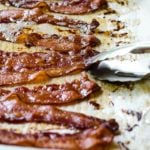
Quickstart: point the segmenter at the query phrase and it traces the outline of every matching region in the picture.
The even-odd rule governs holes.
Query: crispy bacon
[[[75,51],[80,51],[80,50],[89,46],[93,47],[99,44],[101,42],[96,37],[92,35],[82,36],[78,35],[60,36],[55,34],[50,36],[46,35],[41,35],[37,33],[29,33],[31,34],[24,33],[22,32],[21,34],[17,35],[16,40],[15,38],[10,42],[22,43],[26,45],[27,46],[38,46],[43,47],[49,50],[52,50],[62,52],[66,52],[74,50]],[[6,35],[2,32],[0,34],[0,40],[6,41],[11,41],[7,39],[9,38],[4,36]]]
[[[4,97],[0,102],[0,121],[6,122],[17,123],[35,122],[52,123],[50,124],[63,125],[71,128],[80,129],[86,129],[96,127],[100,125],[100,124],[104,122],[104,120],[100,120],[100,119],[89,116],[87,116],[83,114],[73,112],[65,111],[50,105],[35,105],[27,104],[23,102],[14,94],[7,98]]]
[[[53,2],[46,0],[1,0],[1,4],[2,2],[3,4],[7,2],[11,5],[17,7],[28,8],[30,9],[38,7],[43,7],[48,8],[49,11],[54,12],[66,14],[82,14],[94,11],[98,9],[104,5],[105,3],[106,5],[106,0],[64,0],[57,2]]]
[[[73,82],[69,83],[61,84],[63,85],[54,84],[43,86],[33,87],[35,88],[31,89],[24,87],[18,87],[13,90],[14,91],[5,90],[1,89],[0,92],[1,99],[6,98],[4,99],[8,99],[15,96],[17,97],[22,101],[26,103],[35,104],[64,104],[72,102],[77,100],[81,100],[85,98],[91,94],[99,89],[98,85],[93,81],[89,80],[86,74],[84,74],[80,80],[74,80]]]
[[[29,10],[17,9],[5,10],[1,10],[0,13],[0,23],[9,23],[19,21],[29,21],[34,22],[38,24],[47,23],[54,25],[63,26],[71,28],[79,29],[84,32],[90,32],[96,29],[99,25],[99,24],[95,19],[89,24],[83,21],[75,20],[69,18],[65,16],[61,16],[57,17],[52,15],[45,14],[38,8],[34,8],[36,9]]]
[[[27,83],[33,83],[42,82],[49,79],[51,77],[56,77],[74,72],[84,70],[86,67],[85,60],[95,55],[97,53],[90,48],[86,48],[77,53],[73,52],[75,51],[70,51],[69,54],[61,54],[55,51],[48,51],[48,53],[40,52],[30,53],[24,52],[20,53],[14,52],[6,52],[0,51],[0,85],[11,85]]]
[[[15,145],[24,146],[28,146],[44,148],[53,148],[58,149],[73,150],[77,150],[81,149],[85,150],[90,149],[94,149],[97,145],[99,148],[103,148],[111,144],[116,131],[118,130],[118,124],[114,121],[116,120],[110,120],[99,125],[99,127],[85,130],[78,133],[70,134],[61,134],[49,132],[34,133],[30,134],[32,133],[21,134],[23,133],[17,133],[13,131],[4,130],[0,130],[0,143],[4,144]],[[109,129],[108,127],[109,125]]]

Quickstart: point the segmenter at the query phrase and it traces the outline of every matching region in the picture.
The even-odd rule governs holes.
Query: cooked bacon
[[[96,37],[92,35],[82,36],[78,35],[60,36],[55,34],[50,36],[46,35],[41,35],[37,33],[29,33],[31,34],[24,33],[22,32],[21,34],[17,35],[16,40],[15,38],[10,42],[22,43],[26,45],[27,46],[38,46],[43,47],[49,50],[52,50],[62,52],[66,52],[74,50],[75,51],[80,51],[80,50],[89,46],[93,47],[99,44],[101,42]],[[9,38],[4,36],[6,35],[2,32],[0,34],[0,40],[6,41],[11,41],[7,39]]]
[[[1,99],[6,98],[4,99],[8,99],[15,96],[13,95],[15,95],[22,101],[26,103],[35,104],[64,104],[79,100],[81,100],[85,98],[91,94],[99,89],[98,85],[93,81],[89,80],[86,74],[84,74],[80,80],[74,80],[73,82],[69,83],[61,84],[63,85],[54,84],[43,86],[33,87],[35,88],[31,89],[24,87],[18,87],[13,90],[14,91],[4,90],[0,89],[0,95]]]
[[[0,51],[0,85],[11,85],[27,83],[33,83],[42,82],[52,77],[56,77],[60,76],[74,72],[84,70],[86,67],[85,60],[95,55],[97,53],[90,48],[86,48],[77,53],[73,52],[75,51],[70,51],[69,54],[61,54],[55,51],[48,51],[48,53],[40,52],[30,53],[24,52],[20,53],[14,52],[8,52]]]
[[[118,129],[118,124],[114,121],[116,120],[109,120],[111,121],[103,122],[103,123],[98,126],[100,127],[85,130],[78,133],[70,134],[60,134],[51,132],[31,133],[21,134],[23,133],[17,133],[13,131],[3,130],[1,128],[0,133],[0,143],[5,144],[23,146],[28,146],[44,148],[64,149],[67,150],[81,150],[94,149],[96,146],[100,148],[105,148],[103,147],[108,146],[111,144],[116,132]],[[108,127],[109,125],[109,129]]]
[[[14,94],[7,98],[4,97],[3,100],[0,101],[0,121],[6,122],[17,123],[36,122],[49,123],[59,125],[63,125],[67,127],[78,129],[86,129],[96,127],[105,121],[90,116],[87,116],[83,114],[62,110],[53,106],[49,105],[35,105],[27,104],[23,102]]]
[[[48,8],[49,11],[54,12],[65,14],[82,14],[94,11],[98,9],[104,5],[105,3],[106,5],[106,0],[64,0],[57,2],[53,2],[46,0],[1,0],[1,4],[2,2],[3,4],[7,2],[11,5],[17,7],[28,8],[30,9],[38,7],[43,7]]]
[[[61,16],[57,17],[52,15],[45,14],[38,8],[34,8],[36,9],[29,10],[17,9],[5,10],[1,10],[0,13],[0,23],[9,23],[19,21],[29,21],[34,22],[38,24],[47,23],[54,25],[63,26],[71,28],[79,29],[84,32],[89,32],[95,30],[99,25],[99,24],[94,18],[93,21],[92,20],[91,24],[89,24],[83,21],[75,20],[69,18],[65,16]]]

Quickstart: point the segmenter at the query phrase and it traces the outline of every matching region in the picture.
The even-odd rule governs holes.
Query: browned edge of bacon
[[[3,32],[0,32],[0,40],[13,42],[16,43],[22,43],[29,47],[33,46],[37,46],[45,48],[48,50],[52,50],[62,52],[75,51],[79,51],[82,49],[90,46],[93,47],[99,44],[100,44],[100,42],[98,38],[97,38],[93,35],[88,35],[84,36],[76,35],[63,36],[55,34],[51,35],[52,36],[47,35],[43,35],[36,33],[24,33],[22,30],[21,32],[18,36],[18,32],[17,34],[13,41],[8,40],[8,39]]]
[[[81,149],[86,150],[93,149],[97,146],[103,148],[106,146],[108,146],[112,143],[113,137],[114,137],[116,132],[118,129],[118,124],[114,121],[116,120],[111,120],[104,122],[101,124],[96,128],[87,129],[78,133],[70,134],[61,134],[49,132],[29,133],[24,134],[20,133],[17,133],[13,131],[4,130],[0,130],[0,143],[5,144],[23,146],[28,146],[44,148],[53,148],[58,149],[73,150],[77,150]]]
[[[83,32],[90,33],[90,32],[95,30],[99,25],[100,24],[96,21],[98,20],[93,19],[91,23],[89,24],[83,21],[77,20],[72,19],[67,17],[68,16],[61,16],[57,17],[52,15],[45,14],[38,8],[34,8],[36,9],[28,10],[19,9],[1,10],[0,13],[0,23],[10,23],[18,21],[29,21],[34,22],[38,24],[47,23],[54,25],[62,26],[72,28],[78,29]]]
[[[0,89],[0,99],[10,99],[10,98],[15,96],[22,101],[26,103],[33,104],[67,104],[75,101],[84,99],[90,95],[94,92],[100,89],[98,85],[93,81],[88,79],[88,77],[86,74],[82,74],[82,76],[80,80],[75,80],[69,83],[68,82],[63,84],[51,84],[43,86],[39,86],[35,87],[32,89],[25,87],[19,87],[15,88],[11,91],[12,90],[8,90]]]
[[[104,5],[106,5],[106,0],[70,0],[64,0],[57,2],[53,2],[46,0],[2,0],[0,1],[2,4],[6,4],[7,3],[11,5],[16,7],[32,9],[38,7],[43,8],[43,7],[48,9],[49,11],[58,13],[67,14],[75,14],[73,15],[83,14],[87,13],[92,12],[99,9]]]
[[[71,51],[67,54],[62,54],[58,52],[54,51],[48,51],[47,53],[43,52],[36,52],[32,53],[22,52],[8,52],[0,51],[0,66],[1,64],[0,71],[0,85],[14,85],[18,84],[35,83],[46,81],[51,78],[73,73],[84,70],[86,67],[85,60],[97,54],[96,53],[96,52],[90,48],[86,47],[88,48],[82,50],[77,53],[73,51]]]

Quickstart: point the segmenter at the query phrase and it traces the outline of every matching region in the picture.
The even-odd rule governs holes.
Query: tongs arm
[[[150,53],[150,41],[146,42],[138,42],[121,47],[115,48],[114,48],[108,51],[102,52],[91,58],[86,61],[87,66],[91,64],[96,63],[96,62],[105,60],[111,58],[118,56],[122,56],[127,54],[128,53],[134,53],[138,54],[139,52],[139,54],[144,53]]]
[[[97,79],[110,81],[113,82],[120,81],[118,82],[136,81],[144,79],[150,78],[150,58],[148,57],[149,55],[146,55],[146,57],[142,58],[132,61],[124,59],[123,61],[114,57],[118,56],[122,56],[128,54],[128,53],[137,54],[149,53],[150,54],[150,42],[138,42],[140,43],[136,43],[132,44],[122,47],[117,48],[110,51],[103,52],[89,59],[86,63],[87,66],[91,66],[89,69],[89,70]],[[110,58],[114,58],[115,59],[110,59]]]

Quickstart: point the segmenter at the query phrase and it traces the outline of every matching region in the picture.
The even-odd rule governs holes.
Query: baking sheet
[[[63,107],[63,109],[80,112],[106,119],[112,118],[116,118],[120,125],[121,134],[115,138],[115,142],[110,149],[122,149],[129,150],[127,149],[136,150],[150,150],[150,125],[146,124],[146,119],[149,118],[147,113],[150,107],[150,81],[144,81],[134,84],[120,84],[120,85],[103,82],[99,82],[102,88],[103,92],[102,94],[94,96],[88,100],[74,106]],[[150,32],[149,28],[150,22],[150,0],[130,0],[128,5],[126,3],[127,1],[122,0],[125,4],[123,6],[117,3],[112,0],[109,0],[110,9],[111,7],[120,13],[116,14],[111,14],[104,16],[104,11],[100,11],[90,15],[78,16],[78,18],[88,21],[90,21],[93,16],[99,20],[101,24],[99,28],[100,33],[95,34],[101,39],[102,43],[101,47],[97,47],[97,50],[102,51],[107,50],[112,47],[124,44],[131,42],[150,39]],[[51,26],[45,25],[41,25],[37,26],[33,25],[32,27],[35,31],[37,30],[43,33],[48,33],[50,34],[58,32],[57,28]],[[8,42],[1,42],[0,47],[2,49],[9,50],[7,51],[15,50],[22,51],[27,49],[21,45],[6,43]],[[56,79],[51,80],[50,82],[56,82],[58,83],[68,81],[78,77],[78,75],[74,76],[68,76]],[[27,148],[11,146],[5,146],[1,145],[0,149],[5,150],[15,149],[15,150],[19,149],[23,150],[30,149],[32,148]],[[35,127],[35,125],[27,125],[29,124],[21,126],[13,126],[10,128],[20,128],[25,132],[31,128]],[[120,26],[125,25],[125,28],[116,32],[116,34],[112,36],[114,28],[118,27],[118,23],[114,20],[121,20]],[[90,101],[94,101],[100,105],[100,109],[98,110],[88,103]],[[5,123],[0,125],[1,128],[6,128],[7,125]],[[41,129],[46,128],[45,125],[39,125],[38,128]],[[60,34],[68,34],[67,31],[64,31]],[[37,51],[37,49],[32,48],[32,51]],[[142,115],[140,119],[138,115]],[[131,127],[134,127],[131,132]],[[71,16],[75,18],[77,16]],[[121,0],[118,0],[119,3]],[[63,30],[66,30],[64,27]]]

